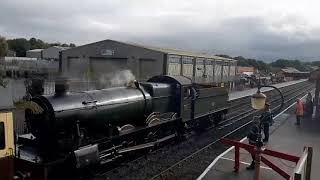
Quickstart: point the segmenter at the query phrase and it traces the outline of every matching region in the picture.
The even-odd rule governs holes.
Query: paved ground
[[[313,120],[309,119],[304,119],[301,126],[297,127],[295,124],[295,117],[290,110],[277,117],[271,130],[272,134],[266,148],[298,156],[301,155],[304,146],[313,146],[313,162],[311,178],[314,180],[320,179],[320,171],[318,170],[320,166],[320,119]],[[234,158],[234,151],[231,150],[220,158],[218,158],[215,164],[211,168],[207,168],[209,171],[198,179],[203,179],[207,180],[212,179],[237,180],[252,179],[253,175],[253,171],[248,171],[244,168],[251,162],[251,157],[249,153],[243,150],[240,153],[240,170],[238,174],[233,172]],[[295,166],[295,164],[284,160],[282,160],[265,155],[265,157],[286,171],[292,173]],[[285,179],[263,164],[261,177],[265,180],[270,180]]]
[[[229,100],[237,99],[243,97],[247,96],[252,95],[257,92],[257,88],[255,88],[251,89],[242,91],[237,91],[229,93]],[[279,88],[290,85],[298,83],[304,81],[308,80],[306,79],[303,79],[299,80],[287,82],[276,84],[274,84],[272,85],[276,87]],[[272,88],[263,88],[262,90],[263,92],[266,91],[272,90]]]

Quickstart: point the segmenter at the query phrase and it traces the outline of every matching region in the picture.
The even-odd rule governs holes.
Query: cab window
[[[4,122],[0,122],[0,150],[5,148],[5,133]]]
[[[186,99],[189,98],[191,94],[191,92],[190,88],[184,88],[183,96],[185,100]]]

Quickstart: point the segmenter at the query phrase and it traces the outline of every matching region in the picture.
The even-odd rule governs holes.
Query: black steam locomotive
[[[189,78],[181,76],[156,76],[145,82],[135,82],[128,86],[74,93],[67,92],[67,82],[56,83],[56,91],[54,95],[34,97],[31,101],[42,110],[38,113],[26,108],[25,116],[28,129],[30,133],[18,137],[19,148],[17,153],[16,169],[25,174],[29,172],[29,175],[35,179],[57,178],[59,174],[67,177],[65,170],[69,173],[81,169],[97,165],[112,163],[127,153],[135,152],[153,147],[184,134],[188,130],[198,130],[209,125],[216,124],[226,116],[228,105],[228,95],[226,88],[195,84]]]

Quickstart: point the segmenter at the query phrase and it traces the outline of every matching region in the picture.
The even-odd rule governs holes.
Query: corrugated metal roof
[[[182,50],[172,49],[168,48],[156,47],[147,45],[143,45],[135,43],[124,42],[116,41],[117,42],[123,43],[125,44],[139,47],[156,51],[161,52],[168,54],[175,55],[187,56],[203,58],[209,58],[217,60],[231,61],[235,61],[237,60],[221,57],[213,55],[209,55],[209,54],[193,52]],[[111,41],[113,41],[112,39]]]
[[[301,73],[301,71],[300,71],[295,68],[291,67],[286,67],[288,68],[284,68],[280,70],[286,73]]]
[[[72,50],[76,49],[80,47],[90,46],[91,45],[108,41],[110,41],[127,45],[134,46],[146,49],[164,53],[173,55],[188,56],[193,57],[206,58],[224,61],[229,61],[236,62],[237,60],[220,57],[218,56],[201,53],[191,52],[183,50],[179,50],[175,49],[158,47],[146,45],[139,44],[137,43],[125,42],[109,39],[105,39],[107,40],[104,40],[92,43],[79,46],[78,46],[74,48],[69,48]]]
[[[65,50],[70,49],[70,47],[66,47],[58,46],[52,46],[61,50]]]
[[[26,51],[28,52],[40,52],[44,50],[45,49],[33,49],[31,50]]]

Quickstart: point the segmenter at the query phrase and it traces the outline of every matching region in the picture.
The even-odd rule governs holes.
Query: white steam
[[[133,74],[130,70],[120,70],[122,71],[118,71],[106,74],[101,74],[98,79],[98,80],[100,87],[104,88],[111,87],[122,86],[126,86],[131,83],[131,82],[135,80],[135,76]]]

